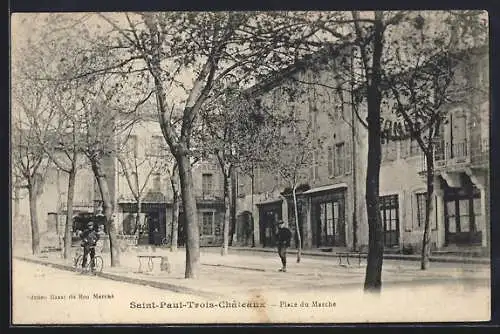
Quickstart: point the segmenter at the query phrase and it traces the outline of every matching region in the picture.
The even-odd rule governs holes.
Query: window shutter
[[[346,173],[350,173],[352,169],[352,159],[351,144],[348,140],[346,143],[345,152],[345,169]]]
[[[328,148],[328,170],[329,176],[332,176],[333,172],[333,149],[330,145]]]

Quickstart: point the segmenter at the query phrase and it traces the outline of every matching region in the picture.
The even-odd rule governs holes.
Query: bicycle
[[[94,274],[102,272],[104,264],[103,258],[99,255],[95,255],[94,258],[87,262],[84,268],[82,268],[83,260],[83,254],[82,254],[78,252],[75,256],[73,266],[75,271],[79,271],[81,269],[86,272],[91,272]]]

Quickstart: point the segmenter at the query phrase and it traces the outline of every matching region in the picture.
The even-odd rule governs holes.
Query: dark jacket
[[[82,243],[81,242],[82,247],[87,247],[96,246],[96,244],[99,239],[99,234],[93,229],[88,229],[87,227],[87,229],[83,231],[81,235]]]
[[[278,245],[281,246],[289,247],[292,235],[291,230],[286,227],[280,227],[282,228],[278,228],[277,238],[278,242]]]

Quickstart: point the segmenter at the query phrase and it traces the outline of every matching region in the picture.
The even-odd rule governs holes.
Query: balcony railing
[[[489,163],[489,141],[486,137],[476,142],[469,142],[465,140],[460,142],[452,143],[442,141],[435,144],[434,161],[434,165],[435,169],[441,169],[447,167],[458,166],[466,164],[481,165]],[[427,163],[423,154],[421,154],[418,168],[420,173],[426,172],[427,167]]]
[[[94,203],[90,201],[77,201],[73,203],[73,210],[93,211],[94,207]],[[62,211],[66,211],[67,209],[67,202],[65,201],[63,202],[61,202],[60,205],[59,209]]]
[[[224,198],[224,193],[222,188],[214,188],[210,189],[200,188],[196,188],[195,190],[195,194],[196,200],[210,201],[213,200],[220,200]]]
[[[471,144],[467,140],[451,143],[442,141],[435,144],[435,167],[437,168],[444,167],[448,165],[457,165],[470,162],[469,145]]]
[[[482,138],[479,142],[479,147],[477,147],[471,148],[471,163],[474,165],[479,165],[488,164],[489,162],[489,138]]]

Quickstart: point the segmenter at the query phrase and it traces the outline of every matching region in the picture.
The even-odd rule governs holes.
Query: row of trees
[[[197,278],[199,270],[199,230],[193,186],[192,165],[199,157],[210,153],[216,156],[224,175],[226,210],[223,253],[227,252],[230,224],[231,177],[235,168],[247,170],[256,164],[275,166],[293,189],[297,230],[298,219],[295,191],[302,178],[298,172],[311,160],[306,152],[319,143],[310,124],[292,121],[289,131],[296,136],[283,136],[280,129],[296,116],[285,113],[277,115],[256,98],[280,84],[279,78],[309,56],[323,50],[326,63],[334,63],[335,79],[330,88],[336,91],[348,91],[355,99],[343,102],[352,107],[368,131],[368,156],[366,194],[369,235],[369,250],[365,289],[380,291],[383,246],[382,229],[378,204],[381,138],[396,140],[415,138],[424,150],[428,164],[432,159],[432,137],[443,118],[439,107],[446,102],[453,75],[451,56],[459,48],[466,48],[485,41],[483,14],[474,12],[376,12],[267,13],[153,13],[97,14],[89,21],[87,15],[70,18],[64,15],[47,16],[47,25],[28,46],[29,50],[16,65],[21,83],[13,82],[13,87],[29,87],[33,95],[17,94],[21,108],[31,122],[22,128],[36,130],[38,143],[45,144],[50,137],[43,133],[66,133],[69,139],[57,144],[68,149],[68,171],[77,164],[71,153],[82,151],[89,161],[99,186],[110,239],[112,266],[120,264],[112,213],[114,209],[102,161],[116,154],[116,135],[125,133],[141,119],[140,106],[148,100],[152,100],[158,122],[178,175],[187,233],[185,278]],[[406,121],[409,130],[397,136],[381,131],[381,113],[384,109]],[[428,224],[431,201],[427,201],[424,245],[428,244]],[[30,163],[30,171],[22,174],[33,179],[32,168],[41,164]],[[341,57],[335,50],[346,48],[350,51]],[[432,185],[428,182],[428,198],[432,197]],[[273,157],[274,161],[263,161],[262,157]],[[428,181],[432,175],[432,166],[428,171]],[[141,188],[135,183],[136,195]],[[303,89],[300,82],[295,89]],[[22,105],[27,101],[34,105]]]

